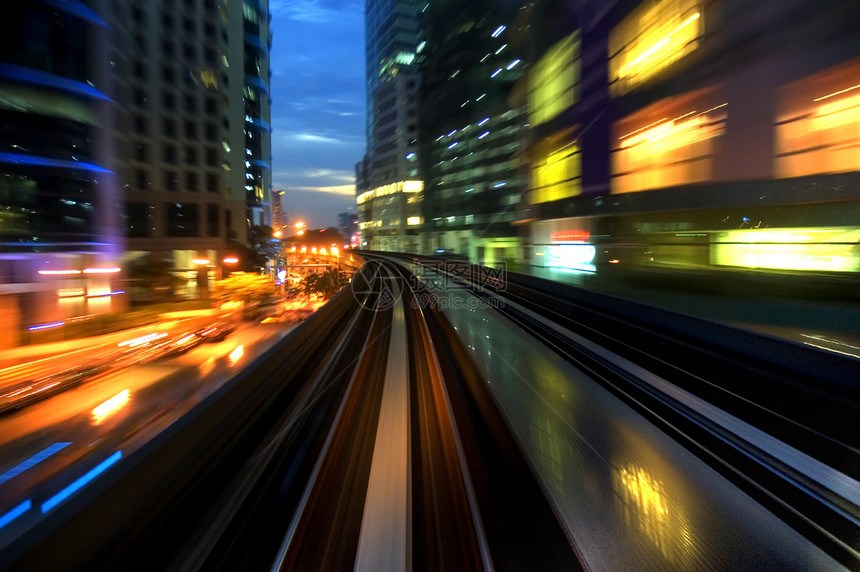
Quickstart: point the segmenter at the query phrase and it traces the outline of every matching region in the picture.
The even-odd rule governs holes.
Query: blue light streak
[[[8,512],[0,516],[0,529],[1,529],[14,520],[26,512],[31,508],[32,504],[31,500],[28,499]]]
[[[0,63],[0,77],[18,82],[34,84],[82,96],[96,98],[111,102],[115,102],[98,90],[88,84],[80,82],[61,76],[23,66],[6,63]]]
[[[122,457],[121,451],[117,451],[88,472],[42,504],[41,511],[44,514],[51,510],[105,471]]]
[[[57,442],[48,447],[0,475],[0,484],[2,484],[34,466],[44,460],[68,446],[72,442]]]
[[[0,162],[18,165],[35,166],[80,170],[98,173],[112,173],[114,172],[92,163],[56,159],[18,154],[16,153],[5,153],[0,153]]]
[[[58,327],[65,325],[64,322],[60,321],[61,322],[57,322],[32,326],[28,327],[28,331],[34,331],[51,328]]]

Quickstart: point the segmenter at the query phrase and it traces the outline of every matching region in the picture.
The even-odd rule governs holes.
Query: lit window
[[[529,88],[528,99],[530,124],[537,125],[550,120],[575,103],[579,87],[580,69],[580,43],[578,34],[574,33],[564,38],[549,49],[534,66],[529,76]],[[478,125],[485,123],[486,119]]]
[[[612,192],[617,193],[646,190],[707,181],[713,179],[715,157],[720,154],[721,136],[725,130],[728,106],[721,99],[718,88],[709,88],[661,100],[613,124],[612,173]]]
[[[779,91],[779,109],[776,125],[776,142],[775,175],[780,178],[805,176],[814,174],[844,172],[860,170],[860,155],[857,151],[860,139],[860,58],[822,72],[786,86]]]
[[[701,0],[652,0],[642,4],[611,31],[609,41],[609,72],[610,90],[613,95],[620,95],[649,79],[657,73],[696,49],[698,42],[704,31],[701,7]]]

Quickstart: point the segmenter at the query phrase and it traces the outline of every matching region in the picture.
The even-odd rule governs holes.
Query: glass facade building
[[[64,2],[28,2],[7,6],[0,27],[0,276],[0,319],[5,327],[0,328],[0,347],[16,344],[20,332],[48,330],[61,327],[65,318],[120,309],[125,304],[115,270],[124,245],[124,229],[120,227],[121,195],[115,172],[115,151],[110,140],[112,122],[111,71],[106,49],[114,36],[99,5],[71,0]]]

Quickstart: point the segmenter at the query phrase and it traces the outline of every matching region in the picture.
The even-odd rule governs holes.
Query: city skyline
[[[335,225],[338,213],[355,211],[355,183],[354,164],[361,160],[365,147],[363,2],[359,0],[274,0],[269,4],[272,15],[273,45],[271,51],[273,189],[284,190],[284,208],[292,220],[302,220],[312,227],[321,228]]]

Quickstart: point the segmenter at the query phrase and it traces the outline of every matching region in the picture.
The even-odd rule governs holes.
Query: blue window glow
[[[502,68],[500,68],[491,74],[491,78],[493,78],[497,75],[502,71]]]
[[[458,131],[455,129],[453,130],[446,135],[450,137]]]
[[[451,149],[457,146],[458,144],[458,142],[454,142],[448,146],[448,149]]]
[[[506,185],[506,182],[501,182],[494,185],[494,188],[498,188]]]
[[[506,28],[506,26],[502,25],[501,24],[491,35],[493,38],[498,37]]]
[[[480,139],[481,139],[487,136],[491,132],[487,131],[486,131],[477,138]]]
[[[520,63],[521,59],[517,59],[512,62],[506,67],[506,70],[510,70]]]
[[[105,471],[111,466],[121,459],[121,451],[117,451],[94,468],[49,499],[41,505],[41,512],[45,514]]]
[[[482,126],[483,125],[487,122],[489,121],[489,117],[486,117],[478,123],[478,126]]]

